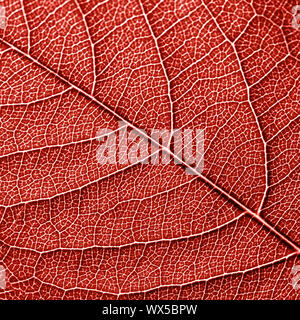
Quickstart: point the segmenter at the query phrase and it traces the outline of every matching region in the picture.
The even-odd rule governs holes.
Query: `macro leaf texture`
[[[292,267],[300,264],[300,166],[300,30],[293,26],[293,9],[298,3],[292,0],[50,0],[5,0],[0,3],[5,8],[6,24],[0,33],[0,263],[6,269],[6,289],[0,289],[0,299],[299,299],[300,291],[292,286]],[[142,130],[147,138],[151,129],[204,129],[204,169],[196,174],[187,174],[188,163],[151,164],[138,161],[132,164],[100,164],[95,157],[99,143],[97,133],[99,128],[110,128],[118,133],[121,120],[131,130]],[[160,149],[174,157],[171,144],[167,150],[159,144]]]

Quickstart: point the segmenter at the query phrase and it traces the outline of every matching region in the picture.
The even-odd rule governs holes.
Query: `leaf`
[[[300,32],[292,26],[294,1],[226,1],[134,0],[126,1],[104,0],[31,1],[5,0],[6,28],[0,31],[0,114],[1,153],[0,158],[0,264],[6,268],[6,290],[0,290],[1,299],[298,299],[300,293],[292,287],[292,268],[299,263],[300,246],[299,229],[299,162]],[[188,163],[153,164],[142,163],[100,165],[95,156],[99,145],[97,134],[99,128],[108,128],[118,133],[120,120],[131,130],[138,130],[147,138],[151,129],[188,129],[203,128],[205,132],[205,154],[203,171],[194,175],[187,174]],[[172,148],[166,152],[175,157]]]

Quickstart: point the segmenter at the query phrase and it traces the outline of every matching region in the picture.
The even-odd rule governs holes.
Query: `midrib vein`
[[[146,139],[162,150],[168,153],[182,165],[186,167],[205,182],[211,187],[219,192],[225,196],[238,206],[255,219],[262,224],[274,234],[282,239],[286,243],[290,246],[300,255],[300,248],[294,243],[285,236],[278,231],[266,221],[257,214],[216,184],[208,178],[200,173],[195,169],[175,154],[168,148],[162,145],[147,134],[146,134],[129,121],[124,118],[93,96],[53,70],[19,48],[3,39],[0,39],[1,42],[12,49],[28,59],[33,62],[41,68],[46,70],[54,76],[58,78],[69,86],[82,94],[99,105],[118,119],[137,132]]]

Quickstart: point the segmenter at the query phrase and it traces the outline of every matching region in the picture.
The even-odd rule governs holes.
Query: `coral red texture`
[[[300,147],[300,23],[297,29],[297,1],[280,0],[5,0],[0,3],[5,9],[5,26],[0,31],[0,264],[6,271],[6,287],[0,290],[0,299],[299,299],[300,291],[292,282],[296,276],[291,269],[300,263],[300,179],[299,175]],[[164,163],[100,164],[96,157],[99,141],[95,138],[100,127],[118,131],[121,120],[132,130],[142,130],[147,138],[151,129],[204,129],[204,169],[196,174],[188,174],[185,161]],[[169,150],[163,150],[173,156],[171,143]]]

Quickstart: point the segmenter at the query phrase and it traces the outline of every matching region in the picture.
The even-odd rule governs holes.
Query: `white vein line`
[[[0,104],[0,108],[1,106],[2,108],[11,106],[16,107],[28,107],[29,105],[42,102],[47,101],[53,98],[56,98],[72,90],[72,88],[68,88],[52,95],[44,97],[45,98],[39,98],[41,99],[34,100],[27,102],[20,102],[10,103]]]
[[[60,144],[46,145],[41,147],[28,149],[21,150],[17,150],[17,151],[2,155],[0,155],[0,159],[1,159],[15,155],[31,152],[37,151],[41,151],[45,149],[54,148],[61,148],[76,144],[79,144],[87,142],[91,142],[100,138],[102,138],[107,136],[110,134],[106,134],[101,136],[96,137],[92,137],[76,141],[71,141],[66,143]],[[111,132],[111,133],[115,133],[125,127],[126,126],[123,126]]]
[[[86,13],[86,15],[88,15],[94,11],[99,7],[110,2],[110,0],[105,0],[101,2],[96,4],[91,10]]]
[[[200,64],[201,63],[215,51],[218,49],[220,49],[221,46],[223,46],[226,40],[225,38],[225,41],[224,41],[216,46],[217,47],[212,47],[205,55],[201,56],[201,58],[195,61],[190,64],[185,68],[181,70],[173,77],[171,81],[173,82],[184,73],[192,68],[196,65]],[[199,81],[203,81],[204,79],[202,78],[200,79],[197,80]],[[228,74],[224,74],[224,78],[226,76],[228,76]],[[212,79],[214,78],[210,78],[208,79]],[[236,72],[231,72],[233,73],[237,72],[235,71]],[[179,100],[180,98],[176,99]]]
[[[277,67],[291,55],[289,53],[279,61],[276,62],[273,67],[272,67],[258,80],[254,83],[249,86],[251,88],[255,86],[261,82],[262,81],[277,68],[279,68]]]
[[[174,28],[177,24],[183,21],[188,18],[200,8],[201,7],[197,6],[186,15],[185,16],[178,19],[171,25],[162,32],[158,37],[158,39],[162,37],[164,35],[169,31]]]
[[[238,271],[229,272],[212,276],[207,278],[199,279],[183,283],[165,284],[153,287],[148,289],[136,291],[124,292],[119,292],[119,293],[87,288],[83,287],[74,287],[66,289],[62,287],[56,285],[52,283],[46,282],[40,279],[35,275],[27,279],[19,281],[11,282],[15,284],[19,283],[26,282],[32,279],[35,279],[42,283],[42,284],[50,286],[66,292],[76,290],[76,289],[91,292],[95,292],[112,295],[118,296],[123,295],[137,294],[146,293],[156,290],[171,287],[182,287],[199,283],[203,282],[207,282],[224,277],[228,277],[242,274],[243,275],[250,272],[276,264],[288,259],[296,255],[296,253],[291,253],[291,254],[263,264],[246,269]]]
[[[217,21],[205,3],[203,2],[204,7],[205,7],[218,29],[226,40],[230,43],[232,48],[234,51],[239,68],[243,78],[244,83],[246,87],[247,93],[247,99],[256,123],[263,145],[264,149],[264,159],[265,181],[265,187],[264,194],[260,203],[257,213],[259,215],[261,211],[268,192],[268,170],[267,163],[268,165],[267,156],[267,144],[263,136],[263,134],[260,123],[259,124],[258,118],[250,100],[250,91],[248,83],[245,77],[239,57],[235,46],[233,42],[228,39],[228,38],[219,25]]]
[[[141,0],[139,0],[139,4],[141,8],[144,19],[150,32],[156,48],[160,62],[163,71],[167,84],[168,97],[170,102],[171,110],[171,133],[169,141],[167,146],[169,147],[170,146],[174,127],[174,110],[173,101],[171,95],[170,80],[165,67],[163,61],[156,36],[155,36],[146,14],[142,3]]]
[[[23,16],[24,16],[25,24],[28,30],[27,45],[27,51],[28,55],[30,51],[30,37],[31,31],[29,27],[28,20],[27,22],[27,17],[25,11],[24,0],[21,0],[21,5]]]
[[[83,251],[93,249],[119,249],[128,247],[136,245],[136,246],[143,245],[147,246],[153,244],[165,242],[170,242],[183,240],[187,240],[200,237],[205,235],[211,233],[218,231],[225,227],[230,225],[237,221],[241,218],[245,216],[245,213],[243,212],[232,219],[211,229],[207,230],[197,233],[184,236],[177,237],[171,238],[162,238],[154,240],[146,241],[136,241],[119,245],[95,245],[87,246],[83,248],[77,247],[79,248],[73,247],[72,248],[64,247],[57,248],[46,250],[38,250],[33,248],[14,246],[16,245],[7,244],[4,240],[0,240],[3,244],[12,248],[17,249],[21,249],[34,252],[40,254],[45,254],[53,252],[66,251]]]
[[[270,188],[274,188],[275,186],[280,184],[285,180],[291,176],[300,166],[300,164],[296,165],[290,172],[289,170],[289,173],[282,178],[276,182],[270,185]],[[264,210],[266,209],[265,207]],[[295,196],[297,196],[296,194]]]
[[[75,3],[79,11],[82,16],[83,21],[88,37],[89,40],[92,53],[92,60],[93,78],[93,82],[91,90],[91,95],[93,95],[95,90],[96,78],[96,71],[95,52],[95,48],[92,39],[87,22],[84,14],[82,10],[80,5],[77,0],[74,0]]]
[[[297,79],[295,82],[295,83],[287,93],[279,99],[277,98],[276,102],[274,103],[270,106],[264,111],[259,115],[259,118],[263,117],[265,114],[269,113],[271,109],[279,104],[290,96],[291,92],[295,89],[297,83]],[[263,98],[264,96],[263,97],[259,97],[256,101],[259,99]]]
[[[55,10],[49,13],[46,17],[42,19],[40,23],[34,28],[32,29],[35,30],[36,30],[42,26],[50,17],[55,15],[58,11],[68,4],[70,2],[67,0],[65,1],[55,8]],[[35,15],[37,14],[33,12],[34,16]],[[37,9],[39,8],[34,8]],[[37,11],[36,9],[35,11]]]
[[[273,140],[279,135],[293,123],[297,121],[300,117],[300,115],[297,116],[293,119],[286,125],[283,127],[274,135],[266,142],[270,143]]]
[[[113,172],[108,174],[105,176],[99,177],[98,179],[94,180],[82,185],[79,187],[72,189],[59,193],[57,193],[51,196],[43,198],[38,198],[33,200],[23,201],[9,205],[5,205],[1,204],[0,207],[6,208],[10,208],[35,202],[42,201],[48,201],[55,198],[59,196],[65,195],[72,192],[78,191],[85,188],[86,187],[103,180],[113,176],[117,174],[135,166],[141,163],[152,156],[161,151],[162,150],[158,150],[143,159],[138,161],[134,163],[131,163]]]
[[[160,5],[161,4],[165,1],[164,0],[160,0],[160,1],[156,3],[154,7],[148,12],[148,14],[152,14],[152,12],[156,10]]]

